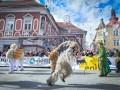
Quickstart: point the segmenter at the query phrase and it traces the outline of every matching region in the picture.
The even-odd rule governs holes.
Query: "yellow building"
[[[107,49],[111,49],[111,50],[115,48],[118,49],[120,49],[120,21],[118,21],[118,17],[116,17],[116,14],[114,9],[112,8],[111,12],[111,16],[109,20],[109,23],[105,25],[103,21],[103,19],[101,19],[101,21],[97,29],[96,30],[96,35],[93,41],[94,47],[96,51],[97,45],[98,42],[103,42],[105,46]]]

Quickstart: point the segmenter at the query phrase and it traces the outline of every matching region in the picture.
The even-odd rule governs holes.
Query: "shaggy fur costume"
[[[58,58],[58,53],[57,49],[54,49],[49,55],[49,59],[51,62],[51,66],[52,74],[55,70],[56,64],[56,62]]]
[[[55,70],[52,74],[47,80],[47,84],[49,85],[53,85],[58,79],[58,75],[59,75],[62,81],[65,82],[65,78],[66,78],[72,74],[72,69],[71,65],[75,60],[76,62],[76,59],[73,55],[74,51],[77,51],[78,50],[78,46],[76,42],[72,42],[70,46],[69,44],[69,46],[65,51],[61,52],[60,56],[59,56],[57,61]],[[62,48],[64,48],[63,44],[62,43]],[[59,48],[58,50],[60,50]]]
[[[50,54],[49,57],[50,62],[51,60],[51,69],[52,73],[55,71],[56,63],[59,55],[63,53],[70,45],[74,45],[75,43],[75,47],[73,48],[78,48],[78,44],[76,42],[72,41],[67,41],[65,42],[64,42],[54,49],[53,50]],[[74,51],[76,50],[74,49],[73,49]]]

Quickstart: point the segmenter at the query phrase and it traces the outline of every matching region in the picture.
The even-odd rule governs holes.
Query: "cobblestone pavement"
[[[15,71],[14,74],[8,74],[8,67],[0,67],[0,90],[14,90],[18,89],[23,90],[120,90],[120,75],[113,71],[107,76],[109,77],[98,77],[98,71],[85,71],[85,73],[84,75],[84,71],[76,70],[74,70],[74,73],[68,78],[67,78],[65,83],[60,80],[60,79],[56,82],[54,86],[48,86],[46,83],[46,79],[49,77],[50,73],[50,69],[46,68],[25,68],[24,71]]]

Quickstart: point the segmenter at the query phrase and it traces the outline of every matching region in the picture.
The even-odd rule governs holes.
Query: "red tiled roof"
[[[116,22],[110,22],[105,26],[110,27],[112,27],[113,24],[119,24],[120,27],[120,21]]]
[[[44,6],[34,0],[17,0],[15,1],[0,1],[0,7],[13,7],[24,6],[28,5],[27,6],[29,5],[34,6]]]
[[[57,25],[61,28],[65,29],[66,30],[83,30],[81,29],[69,22],[70,23],[58,22],[57,21]]]

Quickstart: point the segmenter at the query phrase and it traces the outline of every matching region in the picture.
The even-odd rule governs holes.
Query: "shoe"
[[[47,83],[49,87],[50,86],[54,86],[50,83]]]
[[[61,77],[60,77],[63,82],[65,82],[65,80],[63,79],[65,79],[63,74]]]
[[[13,72],[8,72],[8,74],[13,74]]]
[[[23,71],[25,69],[20,69],[20,71]]]
[[[64,83],[65,81],[63,77],[62,76],[61,79]]]
[[[102,75],[97,75],[100,77],[105,77]]]
[[[66,82],[64,81],[66,80],[62,79],[63,82]]]
[[[119,73],[118,69],[116,72],[117,73]]]
[[[48,85],[49,86],[53,86],[52,81],[52,77],[51,76],[46,80]]]
[[[14,69],[14,71],[17,71],[17,69]]]
[[[107,75],[104,75],[104,77],[107,77]]]

